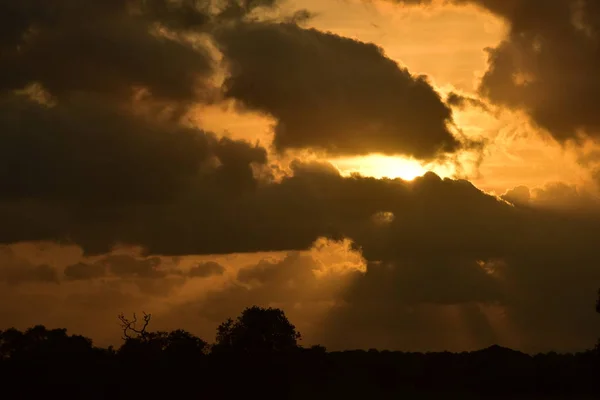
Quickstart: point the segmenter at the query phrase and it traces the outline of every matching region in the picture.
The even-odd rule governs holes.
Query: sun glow
[[[378,179],[385,178],[393,179],[398,178],[409,181],[423,175],[429,171],[431,171],[443,177],[451,176],[453,173],[443,166],[431,165],[424,165],[416,160],[407,158],[381,155],[367,155],[369,156],[336,159],[331,161],[340,171],[342,175],[346,176],[357,173],[363,176],[370,176]]]

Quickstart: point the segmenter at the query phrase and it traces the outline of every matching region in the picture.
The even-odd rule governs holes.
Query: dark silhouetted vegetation
[[[69,335],[65,329],[49,329],[38,325],[23,332],[15,329],[0,331],[0,363],[3,396],[21,399],[47,397],[66,399],[133,399],[202,398],[335,399],[339,398],[476,399],[483,398],[506,399],[591,399],[600,396],[600,366],[598,353],[592,350],[576,354],[540,354],[533,356],[498,346],[472,352],[454,353],[415,353],[369,350],[330,352],[320,345],[306,348],[299,345],[300,334],[279,309],[252,307],[246,309],[236,320],[228,319],[217,328],[216,340],[213,346],[183,329],[167,332],[151,331],[151,314],[145,314],[141,320],[119,316],[123,333],[123,342],[119,349],[94,347],[91,340],[78,335]],[[600,292],[598,308],[600,313]]]

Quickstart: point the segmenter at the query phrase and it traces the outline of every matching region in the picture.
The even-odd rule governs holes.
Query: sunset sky
[[[153,329],[185,328],[211,342],[218,323],[252,305],[281,307],[303,335],[305,345],[320,343],[330,349],[371,348],[418,351],[478,349],[495,343],[525,351],[576,351],[592,347],[600,333],[600,321],[593,308],[600,281],[600,145],[600,109],[600,2],[591,0],[87,0],[0,0],[0,329],[44,324],[91,336],[98,345],[119,344],[118,313],[151,312]]]

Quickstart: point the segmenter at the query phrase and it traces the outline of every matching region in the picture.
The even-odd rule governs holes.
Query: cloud
[[[105,257],[101,262],[106,265],[112,273],[118,276],[129,277],[128,276],[160,278],[165,276],[167,274],[157,268],[161,263],[161,259],[157,257],[151,257],[140,260],[128,255],[116,255]]]
[[[509,202],[514,204],[527,205],[529,204],[531,197],[531,193],[529,188],[525,186],[519,186],[509,190],[504,194],[503,193],[502,198]]]
[[[135,12],[135,6],[143,2],[130,2],[119,0],[106,2],[69,0],[54,4],[29,0],[15,2],[4,0],[0,2],[0,21],[3,27],[0,51],[4,72],[0,82],[0,89],[20,89],[32,82],[38,82],[54,96],[63,99],[75,92],[86,91],[121,99],[129,93],[133,87],[144,87],[157,97],[180,101],[188,101],[209,89],[207,78],[213,74],[213,62],[205,47],[195,45],[181,37],[169,37],[151,31],[152,23],[160,22],[174,29],[186,25],[201,23],[205,17],[198,12],[189,12],[191,2],[185,0],[180,7],[169,6],[172,2],[166,0],[145,2],[149,7]]]
[[[80,262],[77,263],[67,266],[64,271],[64,275],[69,279],[74,280],[83,280],[94,279],[98,278],[103,277],[107,274],[106,265],[97,263],[92,264],[88,264]]]
[[[360,270],[362,263],[360,255],[350,250],[347,242],[340,243],[321,241],[318,247],[308,252],[292,252],[288,254],[245,257],[239,254],[239,262],[230,257],[204,257],[199,263],[196,256],[184,256],[175,261],[168,257],[144,257],[134,250],[121,250],[101,256],[87,257],[79,255],[76,264],[48,266],[55,271],[65,270],[64,275],[57,275],[59,285],[30,280],[17,285],[0,281],[0,327],[17,326],[22,328],[32,324],[42,323],[51,326],[66,326],[71,330],[89,335],[100,345],[118,344],[120,334],[115,316],[121,312],[147,311],[153,314],[152,329],[172,329],[184,327],[200,334],[208,340],[212,339],[216,326],[229,316],[234,316],[251,302],[264,304],[274,301],[288,309],[296,306],[297,312],[290,312],[304,328],[309,327],[335,297],[353,271]],[[40,252],[43,246],[53,248],[52,254],[59,259],[64,248],[56,244],[31,244],[24,248],[17,246],[4,246],[0,248],[0,277],[6,270],[33,264],[33,253]],[[270,270],[260,282],[247,282],[243,275]],[[202,279],[196,279],[199,265],[203,273],[213,269],[213,275],[203,274]],[[111,264],[116,267],[116,272],[109,272]],[[165,273],[159,275],[153,272],[158,269]],[[97,272],[99,266],[104,266],[101,274]],[[323,264],[324,258],[332,263]]]
[[[38,265],[24,266],[22,265],[17,267],[4,269],[2,274],[2,278],[7,284],[15,285],[27,282],[37,282],[58,283],[57,272],[48,265]]]
[[[383,79],[392,79],[394,92],[387,92],[389,107],[372,108],[360,118],[362,123],[382,117],[387,130],[399,128],[398,112],[399,101],[433,106],[432,112],[440,118],[413,118],[418,125],[406,129],[410,151],[430,156],[447,144],[454,151],[458,144],[444,127],[451,114],[428,83],[388,60],[376,46],[288,24],[255,21],[250,16],[256,9],[277,7],[276,1],[226,2],[220,10],[212,11],[205,2],[169,2],[156,0],[144,3],[115,1],[105,3],[66,1],[57,6],[41,5],[36,8],[30,0],[19,3],[0,1],[1,16],[9,18],[3,26],[2,56],[8,68],[0,86],[0,213],[5,226],[0,232],[0,243],[34,240],[57,240],[80,244],[88,254],[108,252],[115,243],[138,243],[152,251],[183,255],[189,251],[212,252],[304,249],[332,227],[315,224],[301,228],[291,238],[273,232],[286,228],[272,216],[274,196],[288,196],[278,186],[256,179],[256,167],[267,163],[267,149],[244,142],[225,139],[182,123],[168,111],[184,101],[203,101],[194,88],[214,72],[204,47],[189,37],[212,33],[223,48],[236,50],[235,40],[263,31],[285,41],[288,35],[298,45],[309,39],[349,60],[364,55],[366,77],[384,88]],[[356,78],[347,76],[336,84],[358,103],[345,111],[338,107],[335,119],[342,121],[360,105],[372,105],[374,100],[362,100]],[[305,71],[336,62],[327,57]],[[391,144],[374,135],[376,146]],[[263,85],[264,76],[255,75],[256,85]],[[39,61],[48,54],[54,54],[50,63]],[[420,138],[439,135],[426,143],[416,138]],[[308,47],[299,45],[299,56]],[[288,56],[273,54],[275,60]],[[270,91],[266,86],[256,93]],[[153,56],[170,62],[158,62]]]
[[[192,213],[181,223],[195,240],[186,243],[189,255],[227,246],[228,252],[253,246],[267,250],[277,244],[300,247],[304,241],[328,231],[331,237],[349,237],[353,241],[337,247],[331,242],[324,247],[343,249],[326,256],[313,253],[289,252],[283,260],[265,260],[231,270],[220,259],[211,258],[229,272],[200,279],[189,279],[197,262],[188,267],[164,268],[171,273],[166,279],[152,273],[154,263],[144,257],[109,259],[135,263],[113,278],[114,290],[134,291],[136,302],[122,304],[121,309],[156,309],[170,327],[194,325],[207,335],[207,329],[251,304],[282,306],[306,332],[311,343],[320,342],[331,348],[374,347],[410,350],[465,350],[498,343],[528,351],[579,350],[593,345],[599,327],[593,308],[599,275],[594,233],[600,228],[598,207],[579,214],[566,207],[535,207],[537,194],[532,195],[529,206],[515,205],[486,194],[465,181],[445,179],[429,174],[412,182],[357,177],[343,178],[326,164],[295,165],[296,175],[252,190],[252,203],[240,202],[237,217],[244,216],[247,225],[222,221],[222,230],[238,240],[230,242],[214,235],[220,230],[205,231],[206,224],[195,224],[206,214]],[[363,264],[355,260],[350,246],[362,253]],[[163,251],[179,244],[155,242]],[[100,279],[83,280],[97,289]],[[151,278],[142,278],[138,271],[150,271]],[[179,232],[169,229],[170,236],[182,237]],[[243,226],[251,240],[244,243]],[[163,299],[161,304],[151,299]]]
[[[224,267],[218,263],[210,261],[206,262],[203,262],[191,268],[188,272],[188,276],[200,278],[204,278],[216,275],[222,275],[225,271]]]
[[[110,254],[89,262],[79,262],[75,264],[69,265],[64,268],[64,276],[69,281],[92,281],[100,279],[107,281],[134,284],[142,294],[149,296],[167,296],[173,293],[173,290],[185,283],[185,278],[181,270],[174,268],[167,268],[161,265],[164,261],[159,257],[149,257],[143,258],[126,254]]]
[[[210,146],[218,142],[215,137],[201,131],[183,128],[176,125],[138,118],[127,111],[115,109],[93,96],[82,95],[71,101],[64,101],[53,107],[48,107],[18,95],[6,94],[0,98],[2,105],[0,113],[1,181],[1,199],[35,199],[40,200],[125,203],[129,201],[151,201],[171,196],[189,178],[193,176],[210,154]],[[157,190],[155,180],[161,180],[161,190]]]
[[[451,92],[446,99],[447,104],[451,106],[457,107],[461,109],[468,107],[475,107],[487,112],[489,109],[485,103],[479,99],[454,92]]]
[[[176,123],[137,116],[130,111],[115,109],[93,97],[81,96],[75,102],[65,101],[51,107],[29,100],[23,96],[6,94],[2,99],[3,106],[0,112],[0,208],[6,228],[2,233],[3,240],[13,242],[22,240],[51,239],[60,240],[69,239],[89,241],[89,249],[93,251],[96,234],[101,237],[117,228],[118,222],[133,218],[146,207],[166,211],[174,201],[195,191],[209,190],[215,196],[231,196],[241,190],[247,190],[255,184],[251,163],[266,163],[266,150],[242,142],[238,142],[193,128],[186,128]],[[102,247],[107,250],[119,237],[104,238]],[[207,205],[216,202],[195,192],[196,199]],[[94,225],[98,230],[92,237],[89,228]]]
[[[527,206],[549,210],[560,210],[572,213],[584,213],[596,215],[600,207],[600,199],[595,195],[584,188],[562,182],[552,182],[541,187],[530,189],[525,186],[519,186],[508,191],[502,196],[502,198],[518,206]]]
[[[26,283],[58,283],[59,279],[57,271],[49,265],[45,264],[36,265],[19,258],[9,247],[0,246],[0,262],[2,266],[0,268],[0,282],[10,285],[18,285]]]
[[[496,103],[526,110],[538,125],[546,129],[559,141],[577,138],[581,131],[595,138],[600,132],[600,121],[592,106],[597,100],[599,83],[596,72],[600,64],[600,58],[596,50],[600,23],[600,7],[596,1],[576,1],[555,0],[544,3],[543,7],[527,1],[515,1],[511,7],[499,5],[500,1],[488,2],[491,10],[498,13],[509,21],[511,30],[506,40],[497,47],[489,50],[489,68],[482,81],[481,92]]]
[[[498,46],[488,49],[488,69],[481,81],[480,90],[481,94],[495,104],[526,111],[537,125],[549,131],[555,139],[561,142],[580,138],[581,132],[595,139],[600,133],[600,118],[593,108],[599,95],[600,79],[596,72],[600,66],[600,57],[597,49],[600,30],[600,3],[594,0],[547,0],[542,3],[528,0],[449,0],[445,3],[477,5],[504,19],[509,25],[509,34]],[[398,3],[414,4],[432,4],[433,0],[391,0]]]
[[[444,152],[453,153],[462,146],[447,128],[452,121],[452,113],[424,76],[415,76],[385,55],[382,49],[371,43],[366,43],[313,29],[306,29],[291,23],[256,22],[239,24],[218,30],[215,35],[218,44],[226,59],[230,72],[225,82],[225,96],[239,101],[245,108],[270,114],[277,119],[274,144],[278,150],[308,148],[323,150],[334,155],[352,155],[373,153],[400,154],[429,160]]]
[[[263,259],[256,263],[239,268],[233,278],[220,290],[213,290],[203,299],[184,304],[178,309],[172,311],[176,314],[191,309],[201,316],[215,325],[230,317],[237,315],[250,304],[265,306],[282,307],[306,337],[313,342],[321,320],[336,301],[340,300],[339,295],[344,288],[364,270],[364,261],[357,252],[350,249],[350,243],[321,240],[308,252],[289,252],[279,259]],[[321,262],[324,256],[329,263]]]

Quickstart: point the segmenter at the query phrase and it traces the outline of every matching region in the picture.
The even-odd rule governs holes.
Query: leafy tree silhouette
[[[273,308],[265,308],[254,306],[245,309],[235,321],[230,318],[221,324],[217,329],[216,343],[213,347],[214,352],[254,353],[277,352],[287,352],[299,349],[298,340],[301,340],[301,335],[289,321],[282,310]]]

